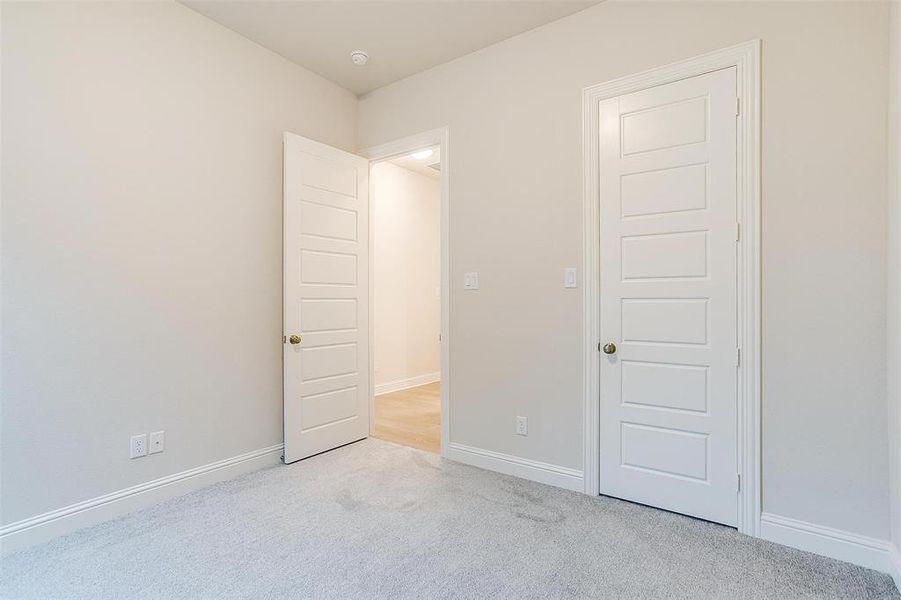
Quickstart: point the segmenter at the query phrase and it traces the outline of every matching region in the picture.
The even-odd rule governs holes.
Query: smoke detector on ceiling
[[[353,64],[357,66],[361,66],[365,65],[369,61],[369,57],[368,53],[362,50],[355,50],[351,52],[350,57]]]

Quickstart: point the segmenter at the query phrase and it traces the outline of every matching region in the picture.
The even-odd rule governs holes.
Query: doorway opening
[[[437,262],[438,284],[430,274],[431,284],[423,289],[438,297],[438,358],[439,433],[438,450],[446,457],[450,441],[449,338],[449,163],[447,128],[436,129],[369,149],[362,157],[288,132],[284,134],[284,205],[283,258],[284,463],[292,463],[375,434],[375,361],[372,349],[375,344],[374,309],[374,219],[370,219],[370,170],[385,162],[416,153],[415,161],[441,157],[424,163],[426,167],[439,163],[438,180],[438,257],[425,262]],[[435,370],[419,375],[403,375],[400,380],[387,376],[379,382],[380,393],[435,382]],[[402,255],[419,255],[421,250],[407,250]],[[412,330],[424,328],[414,321]],[[404,273],[412,269],[391,267]]]
[[[440,454],[448,441],[447,378],[447,325],[448,321],[447,250],[447,155],[445,130],[436,130],[371,149],[364,154],[370,159],[370,336],[372,381],[370,419],[370,435],[380,439]]]
[[[378,438],[436,453],[440,453],[440,322],[441,308],[440,263],[441,181],[440,148],[436,145],[372,164],[370,171],[370,208],[373,268],[372,272],[374,384],[372,435]]]

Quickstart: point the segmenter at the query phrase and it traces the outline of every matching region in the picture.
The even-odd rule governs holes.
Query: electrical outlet
[[[527,417],[521,416],[516,416],[516,435],[528,436],[528,424]]]
[[[165,431],[150,432],[149,439],[149,454],[159,453],[164,451],[165,437]]]
[[[145,434],[132,436],[130,442],[130,458],[133,459],[145,456],[147,455],[147,435]]]

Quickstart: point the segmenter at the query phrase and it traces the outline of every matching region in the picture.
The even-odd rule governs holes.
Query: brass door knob
[[[611,342],[610,342],[606,344],[605,344],[602,349],[605,354],[611,355],[615,353],[617,348],[615,344]]]
[[[302,337],[299,335],[291,335],[289,338],[289,342],[294,345],[298,344],[302,341]]]

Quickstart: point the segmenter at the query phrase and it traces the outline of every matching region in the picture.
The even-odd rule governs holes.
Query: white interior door
[[[600,493],[731,525],[737,522],[737,338],[736,75],[734,67],[606,100],[600,103],[600,329],[603,342],[610,344],[601,355]]]
[[[368,160],[287,132],[284,137],[284,461],[291,462],[367,437],[369,428],[368,244]]]

